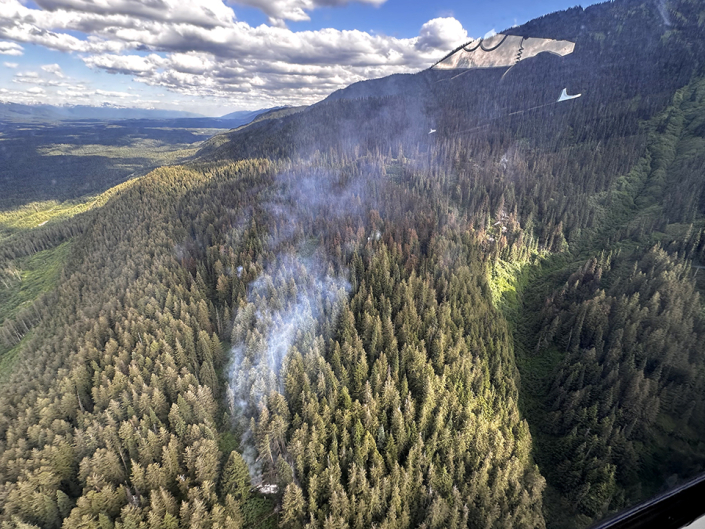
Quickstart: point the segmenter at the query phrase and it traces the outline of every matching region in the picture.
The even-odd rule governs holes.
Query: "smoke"
[[[657,0],[657,7],[660,14],[664,22],[664,26],[670,27],[671,25],[670,15],[667,4],[667,0]]]
[[[269,215],[272,227],[269,244],[272,249],[300,244],[306,240],[305,234],[315,237],[327,235],[332,223],[351,216],[361,220],[370,206],[376,202],[369,195],[371,171],[365,171],[364,176],[359,175],[352,176],[334,172],[328,169],[317,167],[309,167],[302,171],[293,169],[280,174],[277,178],[278,189],[275,198],[264,206]]]
[[[325,247],[315,236],[317,225],[321,232],[336,218],[361,213],[363,188],[353,181],[342,181],[340,175],[321,169],[309,168],[305,171],[281,173],[276,179],[271,199],[263,205],[270,228],[269,250],[273,255],[258,278],[248,286],[247,303],[238,309],[233,325],[229,371],[228,404],[236,425],[242,433],[241,449],[254,483],[262,482],[262,469],[251,424],[257,420],[270,395],[284,392],[283,382],[286,374],[286,358],[294,346],[303,354],[316,348],[317,340],[329,338],[341,306],[346,301],[351,287],[347,279],[347,270],[334,264]]]
[[[253,481],[257,482],[261,473],[261,468],[256,458],[257,453],[250,424],[252,418],[256,419],[268,396],[273,392],[283,393],[284,368],[286,356],[294,345],[303,353],[313,347],[316,337],[326,335],[337,317],[340,306],[347,298],[350,286],[345,278],[321,273],[319,262],[314,259],[304,259],[286,254],[249,286],[247,305],[239,310],[233,326],[233,343],[229,373],[229,386],[227,395],[231,413],[243,431],[242,444],[243,456],[248,464]]]

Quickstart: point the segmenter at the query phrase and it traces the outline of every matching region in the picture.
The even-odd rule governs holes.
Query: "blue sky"
[[[577,5],[574,1],[554,0],[523,2],[514,0],[429,2],[418,0],[265,0],[156,0],[150,3],[134,0],[0,0],[0,100],[26,103],[112,105],[186,110],[207,115],[221,115],[231,111],[289,104],[310,104],[353,82],[400,72],[413,72],[429,66],[449,50],[467,40],[522,23],[538,16]],[[596,2],[581,2],[583,7]]]
[[[459,20],[472,37],[481,36],[493,29],[500,31],[516,24],[521,24],[542,15],[579,5],[586,7],[598,2],[594,1],[539,0],[521,1],[516,0],[470,1],[456,1],[388,0],[378,8],[362,4],[351,4],[344,8],[324,7],[312,12],[311,22],[300,22],[289,25],[292,29],[301,30],[329,27],[377,32],[400,37],[413,37],[417,35],[422,24],[433,18],[451,16]],[[242,17],[251,16],[253,21],[259,17],[259,22],[266,22],[266,17],[249,8],[242,13]],[[235,6],[235,10],[238,14],[242,9]]]

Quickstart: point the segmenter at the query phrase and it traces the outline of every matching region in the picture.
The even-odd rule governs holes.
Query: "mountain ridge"
[[[110,121],[117,120],[140,120],[195,119],[228,122],[243,124],[252,121],[260,114],[279,109],[280,107],[265,108],[256,110],[235,111],[219,117],[210,117],[197,113],[178,110],[148,109],[133,107],[70,105],[59,106],[44,104],[36,104],[32,105],[0,101],[0,121],[33,122],[73,121],[88,120]]]

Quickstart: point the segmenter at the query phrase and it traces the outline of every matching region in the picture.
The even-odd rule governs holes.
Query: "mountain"
[[[268,111],[264,111],[256,116],[253,120],[233,126],[230,131],[217,134],[210,139],[199,151],[199,157],[205,159],[209,157],[211,153],[215,151],[221,146],[225,144],[229,144],[238,134],[243,129],[261,122],[273,120],[280,122],[282,118],[304,111],[308,107],[304,106],[286,107],[276,108]]]
[[[238,111],[227,114],[221,117],[220,119],[227,120],[238,120],[242,121],[249,122],[253,120],[259,115],[269,112],[274,111],[281,109],[286,107],[271,107],[273,108],[262,109],[251,111]]]
[[[275,111],[286,107],[277,107],[266,109],[233,112],[217,118],[206,117],[200,114],[184,111],[177,111],[154,109],[124,108],[103,106],[97,107],[77,105],[73,106],[29,105],[5,102],[0,102],[0,121],[15,122],[42,122],[94,120],[99,121],[138,120],[152,120],[157,121],[174,120],[174,126],[193,127],[236,127],[250,122],[260,115],[271,111]]]
[[[705,470],[705,278],[699,271],[705,263],[705,31],[705,3],[693,0],[620,0],[554,13],[501,34],[575,43],[572,54],[539,53],[508,68],[437,69],[357,83],[310,107],[269,111],[250,123],[210,138],[188,164],[167,166],[113,188],[68,218],[23,231],[19,223],[0,249],[0,386],[0,521],[8,527],[280,527],[284,529],[338,527],[584,527],[679,484]],[[581,98],[559,101],[564,90]]]
[[[507,69],[500,68],[471,70],[458,77],[457,72],[430,69],[414,74],[405,74],[356,83],[335,93],[296,117],[261,123],[233,135],[233,141],[214,156],[238,158],[260,151],[263,136],[271,137],[289,153],[309,152],[320,147],[319,142],[338,148],[342,144],[376,146],[384,152],[401,141],[410,145],[428,143],[428,128],[437,128],[441,137],[450,137],[474,126],[504,125],[520,112],[557,100],[563,88],[585,95],[577,105],[578,111],[569,113],[576,105],[542,107],[528,117],[559,115],[546,121],[558,138],[560,130],[588,123],[598,124],[602,112],[621,113],[631,126],[665,108],[674,91],[688,82],[698,64],[701,42],[699,25],[688,22],[682,28],[669,30],[667,40],[661,39],[667,27],[658,8],[636,2],[619,2],[613,6],[609,3],[553,14],[504,32],[529,37],[569,40],[576,43],[575,52],[565,57],[543,54],[520,63],[503,76]],[[615,16],[623,27],[619,32],[613,30]]]
[[[79,105],[73,106],[29,105],[13,103],[0,102],[0,121],[18,121],[23,122],[44,121],[81,120],[111,120],[134,119],[166,119],[203,117],[199,114],[183,111],[171,111],[167,110],[107,107],[96,107]]]

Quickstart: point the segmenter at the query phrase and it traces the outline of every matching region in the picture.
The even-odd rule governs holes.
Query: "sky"
[[[0,101],[35,104],[111,106],[179,110],[217,117],[233,111],[315,103],[337,90],[357,81],[425,69],[451,50],[468,41],[517,25],[542,15],[578,5],[586,7],[596,0],[475,0],[151,0],[0,0]]]

